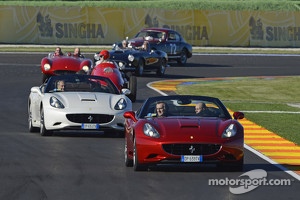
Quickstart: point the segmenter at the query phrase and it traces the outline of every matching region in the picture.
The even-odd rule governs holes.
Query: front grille
[[[55,73],[53,74],[58,75],[71,74],[77,73],[75,72],[77,71],[63,70],[57,70],[53,72]]]
[[[217,144],[164,144],[163,147],[164,151],[170,154],[177,155],[208,155],[213,154],[219,151],[221,147],[221,145]]]
[[[66,116],[69,121],[76,123],[107,123],[113,120],[114,116],[115,115],[98,114],[67,114]]]

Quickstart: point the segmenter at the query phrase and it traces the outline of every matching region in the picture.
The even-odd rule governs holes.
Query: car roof
[[[178,32],[172,29],[166,28],[155,27],[151,27],[153,28],[144,28],[139,32],[144,31],[162,31],[167,32],[169,31]]]

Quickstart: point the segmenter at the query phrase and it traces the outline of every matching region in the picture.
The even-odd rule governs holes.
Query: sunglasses
[[[102,58],[105,56],[101,55],[98,57]]]

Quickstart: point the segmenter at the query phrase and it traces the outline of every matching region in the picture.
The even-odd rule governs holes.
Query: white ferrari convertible
[[[31,90],[28,101],[28,116],[29,132],[37,132],[39,131],[42,136],[52,135],[53,131],[66,130],[79,130],[83,131],[88,130],[100,131],[105,133],[118,132],[124,132],[124,121],[123,113],[132,110],[132,101],[125,95],[131,92],[127,89],[122,89],[122,94],[109,78],[97,76],[73,74],[68,75],[52,76],[47,82],[40,86],[32,87]]]

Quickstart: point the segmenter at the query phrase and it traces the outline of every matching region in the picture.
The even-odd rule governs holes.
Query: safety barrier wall
[[[22,6],[0,6],[0,43],[5,44],[69,44],[92,45],[108,45],[121,40],[128,36],[129,38],[134,37],[139,30],[145,27],[167,27],[179,31],[189,43],[195,46],[224,46],[247,47],[255,46],[266,47],[300,47],[300,12],[273,12],[251,11],[217,11],[183,10],[145,9],[125,9],[90,7],[44,7]]]

